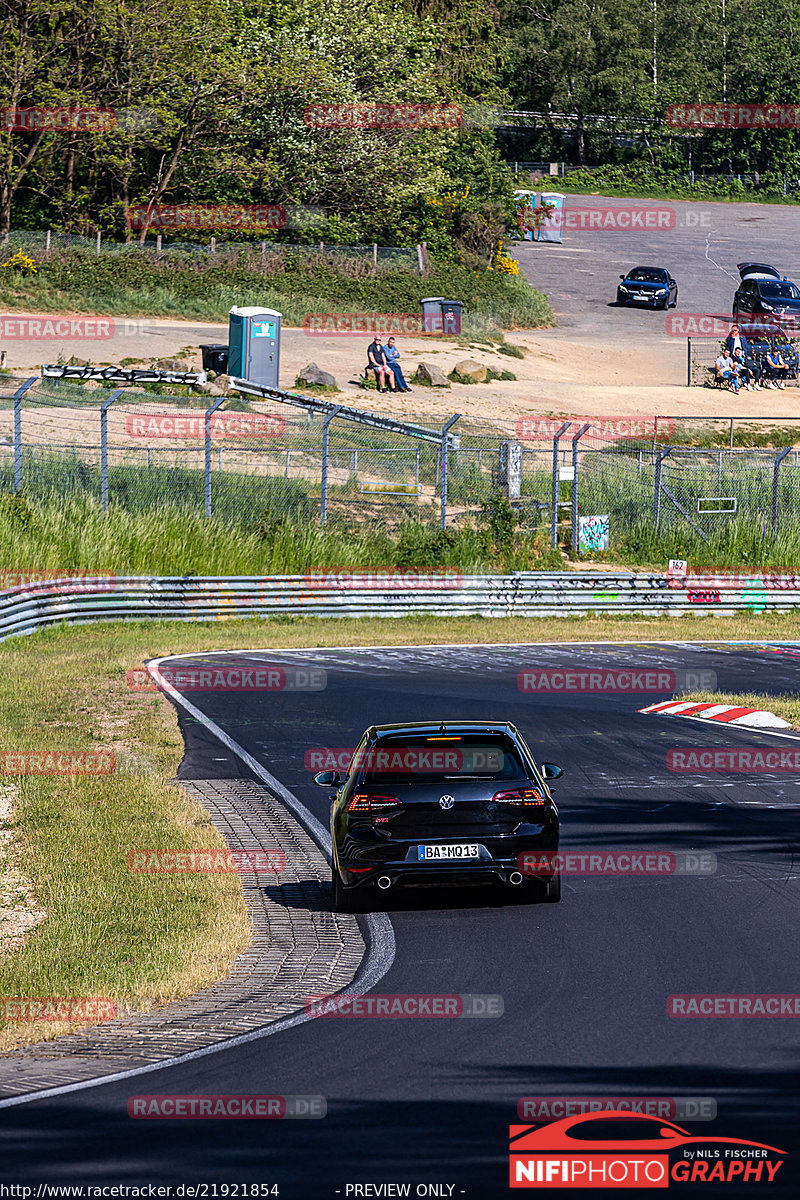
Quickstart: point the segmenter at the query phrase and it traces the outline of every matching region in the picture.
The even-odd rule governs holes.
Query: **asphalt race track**
[[[311,665],[327,671],[326,690],[302,693],[193,692],[191,702],[239,743],[327,826],[327,792],[314,786],[303,759],[313,747],[349,747],[374,722],[432,719],[510,719],[521,728],[538,758],[563,764],[565,775],[553,788],[562,816],[562,849],[713,851],[717,873],[704,876],[568,876],[559,905],[522,905],[514,892],[390,893],[387,910],[397,939],[394,960],[376,989],[379,993],[502,994],[505,1015],[492,1019],[316,1019],[270,1037],[145,1076],[0,1110],[0,1147],[6,1183],[115,1184],[278,1183],[281,1197],[315,1200],[345,1196],[349,1184],[449,1185],[433,1196],[508,1197],[508,1131],[521,1097],[711,1097],[718,1111],[713,1122],[676,1121],[696,1134],[751,1138],[790,1152],[773,1186],[709,1185],[700,1194],[797,1195],[800,1165],[797,1022],[790,1019],[677,1019],[666,1014],[671,993],[800,993],[797,941],[799,774],[679,775],[666,769],[666,752],[676,747],[797,747],[788,739],[710,724],[640,715],[636,711],[666,694],[520,693],[516,678],[523,667],[715,670],[720,690],[796,691],[800,654],[747,646],[690,645],[468,647],[224,654],[190,662]],[[129,1095],[156,1093],[319,1094],[328,1100],[323,1120],[131,1121],[125,1110]],[[245,769],[197,719],[180,713],[187,748],[181,778],[232,778]]]

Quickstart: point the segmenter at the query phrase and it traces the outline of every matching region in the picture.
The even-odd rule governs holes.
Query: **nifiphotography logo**
[[[785,1151],[755,1141],[706,1135],[692,1136],[687,1130],[661,1118],[621,1110],[573,1116],[538,1126],[510,1125],[510,1187],[571,1188],[664,1188],[683,1183],[751,1183],[759,1196],[774,1181],[784,1161]]]

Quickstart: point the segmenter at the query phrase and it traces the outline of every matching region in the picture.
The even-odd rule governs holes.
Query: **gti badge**
[[[455,801],[453,795],[444,795],[440,798],[439,803],[440,807],[444,810],[448,810],[452,808]]]

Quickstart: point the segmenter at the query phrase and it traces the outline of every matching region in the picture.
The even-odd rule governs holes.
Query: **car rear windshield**
[[[423,782],[437,783],[457,779],[480,779],[505,780],[529,778],[529,772],[523,765],[518,751],[509,738],[496,735],[471,734],[462,736],[444,735],[435,736],[403,735],[381,739],[370,746],[358,748],[352,764],[359,785]]]
[[[796,300],[800,299],[800,291],[793,283],[786,281],[764,281],[759,284],[760,293],[762,297],[772,299],[787,299]]]
[[[665,271],[654,269],[636,268],[629,274],[628,278],[632,280],[645,282],[662,283],[666,282],[667,276]]]

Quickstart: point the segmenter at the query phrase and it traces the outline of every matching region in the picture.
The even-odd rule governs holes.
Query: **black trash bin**
[[[442,326],[444,334],[451,334],[460,335],[462,326],[462,316],[463,302],[456,301],[442,300]]]
[[[227,374],[228,368],[228,356],[229,348],[228,344],[206,344],[200,346],[203,370],[213,372],[217,374]]]
[[[461,333],[461,318],[463,303],[459,301],[450,301],[440,297],[433,297],[421,299],[422,316],[424,332],[457,335]]]

